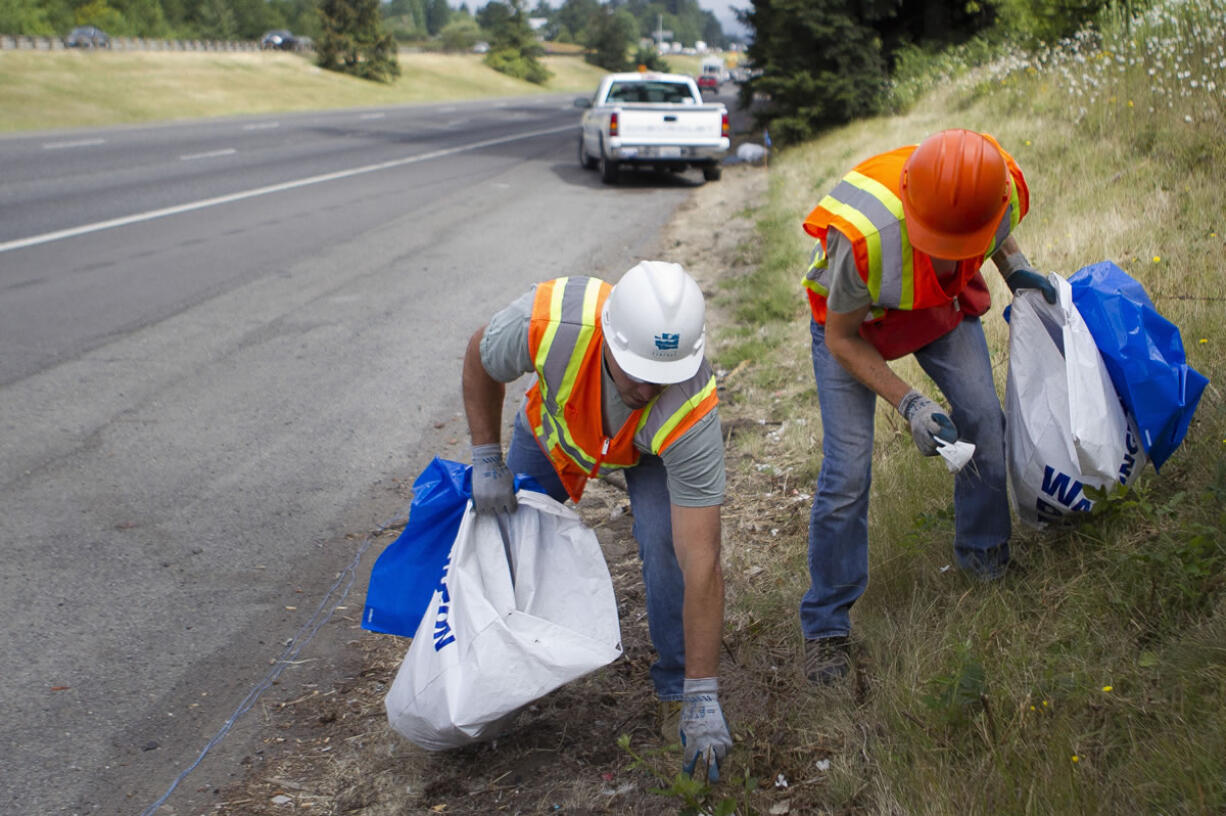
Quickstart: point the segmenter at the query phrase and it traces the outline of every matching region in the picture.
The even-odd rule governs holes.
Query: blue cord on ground
[[[378,535],[396,525],[405,521],[397,517],[379,527],[368,535],[356,552],[350,563],[340,574],[326,593],[312,616],[302,625],[273,665],[272,669],[256,684],[192,763],[179,774],[161,796],[141,812],[141,816],[152,816],[167,800],[182,782],[198,767],[212,749],[222,740],[235,724],[273,684],[324,624],[330,620],[334,611],[347,595],[356,577],[356,571],[365,553]]]

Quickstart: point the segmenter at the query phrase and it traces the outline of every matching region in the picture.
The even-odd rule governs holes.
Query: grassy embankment
[[[760,241],[743,249],[761,259],[755,274],[727,283],[721,301],[737,318],[714,342],[716,358],[728,370],[747,360],[721,416],[767,420],[762,433],[737,433],[729,451],[738,512],[758,519],[728,532],[728,635],[740,673],[757,673],[766,710],[791,710],[784,724],[738,709],[734,727],[750,747],[727,770],[761,776],[783,766],[789,779],[813,782],[790,789],[792,813],[1024,814],[1226,813],[1226,410],[1220,389],[1226,373],[1226,186],[1226,17],[1221,0],[1191,0],[1106,34],[1099,48],[1088,38],[1037,56],[1011,56],[933,88],[906,114],[856,123],[772,158],[769,199],[757,214]],[[1162,313],[1180,327],[1190,364],[1212,380],[1184,443],[1158,474],[1149,466],[1134,491],[1073,530],[1015,530],[1016,573],[995,584],[974,583],[946,566],[952,562],[951,480],[939,460],[917,456],[908,431],[889,407],[879,407],[871,517],[871,585],[853,612],[861,666],[857,682],[817,697],[780,681],[779,655],[799,655],[796,605],[806,587],[807,495],[819,471],[822,434],[808,356],[807,319],[797,284],[812,245],[799,228],[804,215],[856,161],[953,125],[991,132],[1015,155],[1030,181],[1031,213],[1016,235],[1037,267],[1065,275],[1110,258],[1140,280]],[[984,321],[1001,394],[1007,369],[1007,328],[999,313],[1010,295],[989,263],[995,307]],[[895,366],[904,378],[936,398],[940,394],[910,359]],[[736,794],[741,814],[763,801]]]
[[[543,87],[511,78],[487,68],[477,55],[401,53],[401,77],[389,84],[376,83],[317,68],[306,55],[278,53],[71,51],[2,51],[0,59],[0,132],[130,123],[333,108],[362,107],[546,93],[590,93],[604,72],[574,56],[546,56],[542,60],[554,76]]]

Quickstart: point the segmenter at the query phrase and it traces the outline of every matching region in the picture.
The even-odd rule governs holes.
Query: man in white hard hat
[[[555,500],[580,499],[587,479],[622,469],[628,486],[645,586],[649,629],[658,657],[650,672],[660,700],[681,702],[679,733],[685,751],[684,770],[691,774],[701,758],[712,782],[732,741],[718,698],[718,667],[723,614],[723,583],[720,561],[721,515],[725,477],[715,378],[705,357],[705,305],[699,285],[677,264],[646,260],[631,268],[614,286],[592,277],[565,277],[539,283],[472,334],[463,363],[463,395],[472,442],[474,507],[477,513],[515,512],[514,473],[531,475]],[[505,464],[502,453],[500,423],[506,384],[531,371],[536,376],[517,415]]]

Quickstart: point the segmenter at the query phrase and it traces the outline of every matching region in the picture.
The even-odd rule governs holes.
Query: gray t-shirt
[[[725,481],[722,433],[716,409],[713,409],[665,450],[661,457],[666,470],[670,501],[679,506],[702,507],[723,504]],[[491,318],[485,330],[480,346],[481,361],[488,374],[498,382],[510,382],[534,370],[528,340],[534,291],[530,290]],[[621,401],[611,376],[603,365],[602,419],[605,432],[608,436],[622,427],[633,411]]]
[[[856,267],[852,243],[836,229],[827,230],[826,243],[828,282],[827,308],[831,311],[842,314],[852,312],[860,308],[871,304],[871,297],[866,284]]]

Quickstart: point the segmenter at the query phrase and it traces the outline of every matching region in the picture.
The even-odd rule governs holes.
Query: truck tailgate
[[[619,106],[619,135],[623,143],[672,145],[699,144],[706,142],[718,142],[722,135],[723,106],[641,105]]]

